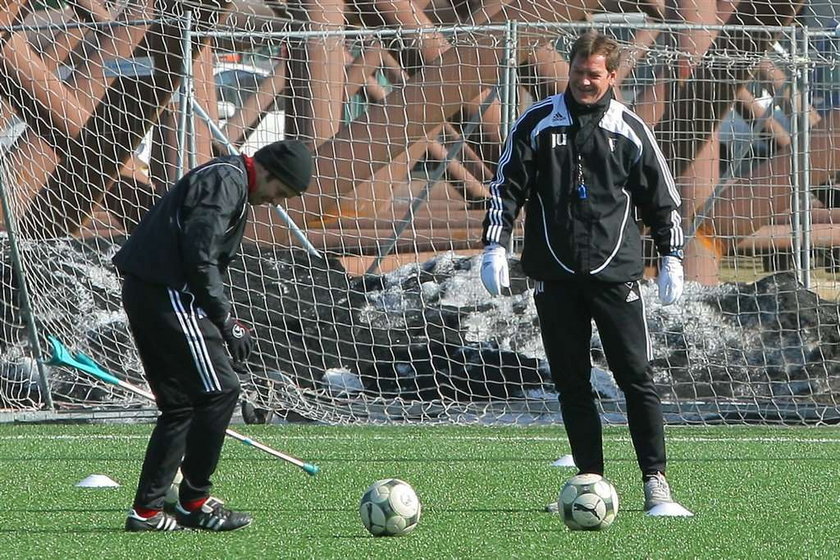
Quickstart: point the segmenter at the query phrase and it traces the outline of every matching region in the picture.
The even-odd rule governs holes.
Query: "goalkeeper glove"
[[[657,281],[659,289],[659,299],[663,305],[670,305],[676,302],[683,292],[684,279],[684,275],[682,263],[679,257],[667,255],[660,258],[659,269],[659,275]]]
[[[509,271],[507,257],[505,248],[498,244],[493,243],[486,247],[483,255],[480,274],[482,283],[487,291],[494,296],[501,294],[503,288],[509,288]]]
[[[228,315],[221,329],[221,333],[230,354],[234,362],[243,362],[247,360],[253,349],[255,341],[251,334],[249,327],[243,323]]]

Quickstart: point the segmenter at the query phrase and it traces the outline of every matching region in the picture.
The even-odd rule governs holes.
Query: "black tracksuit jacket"
[[[247,220],[249,176],[244,156],[222,156],[192,170],[175,184],[144,217],[112,261],[122,275],[129,275],[147,283],[162,285],[178,290],[193,293],[196,302],[214,323],[222,326],[231,308],[222,278],[239,248]]]
[[[637,281],[643,274],[642,245],[637,215],[651,228],[651,234],[660,255],[674,254],[681,250],[684,241],[679,212],[680,199],[671,174],[650,128],[636,115],[608,94],[591,106],[580,106],[568,93],[551,96],[531,106],[515,123],[506,141],[490,191],[492,196],[484,224],[483,241],[508,247],[515,220],[522,206],[526,204],[525,235],[521,263],[527,275],[537,280],[557,280],[587,276],[608,282]]]

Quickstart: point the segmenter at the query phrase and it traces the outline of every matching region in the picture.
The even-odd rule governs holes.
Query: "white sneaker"
[[[557,514],[560,513],[560,507],[558,501],[554,501],[547,504],[544,509],[545,512],[553,514]]]
[[[644,493],[645,497],[644,510],[647,512],[653,508],[660,505],[675,502],[672,498],[670,488],[665,476],[661,473],[646,478],[644,484]]]

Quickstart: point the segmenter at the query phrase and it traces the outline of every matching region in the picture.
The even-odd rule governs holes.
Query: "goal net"
[[[834,4],[820,1],[678,2],[675,10],[659,2],[440,1],[172,2],[78,0],[38,6],[14,1],[0,19],[0,175],[5,229],[1,235],[0,408],[6,412],[125,411],[148,408],[150,404],[71,367],[47,366],[50,335],[119,378],[143,386],[143,373],[120,302],[121,282],[109,260],[152,204],[187,170],[225,153],[250,153],[275,139],[299,138],[315,153],[316,175],[306,195],[282,208],[252,207],[245,242],[227,277],[236,316],[254,327],[258,347],[240,374],[249,413],[269,411],[286,419],[331,422],[462,422],[549,423],[561,421],[533,302],[533,284],[519,268],[522,222],[514,234],[510,295],[490,297],[479,282],[482,220],[503,141],[519,114],[538,99],[566,90],[568,46],[589,26],[612,34],[623,47],[615,95],[653,127],[682,193],[687,287],[680,303],[666,307],[658,303],[652,245],[645,241],[646,276],[641,286],[654,355],[652,367],[669,422],[827,423],[840,421],[840,322],[838,316],[837,144],[833,133],[840,131],[840,40],[834,34]],[[624,405],[595,328],[591,346],[593,388],[606,421],[624,422]]]

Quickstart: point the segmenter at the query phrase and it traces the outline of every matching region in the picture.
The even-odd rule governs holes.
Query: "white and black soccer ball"
[[[619,510],[619,502],[617,493],[612,483],[602,476],[595,474],[581,474],[573,477],[566,482],[558,497],[558,506],[564,522],[570,530],[600,530],[609,527],[615,519]]]
[[[366,529],[374,536],[399,536],[407,534],[415,529],[419,521],[421,513],[421,504],[413,488],[407,483],[398,479],[390,478],[376,481],[366,490],[361,499],[359,509],[362,522]]]
[[[180,484],[183,478],[180,468],[176,473],[176,475],[173,481],[167,491],[164,501],[165,505],[174,506],[179,502],[179,488]]]

